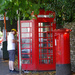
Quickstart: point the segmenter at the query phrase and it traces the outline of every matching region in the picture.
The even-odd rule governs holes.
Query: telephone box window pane
[[[30,45],[31,45],[32,48],[32,45],[30,44],[26,44],[22,44],[22,48],[30,48]]]
[[[41,27],[43,26],[43,23],[38,23],[38,26]]]
[[[48,64],[50,64],[50,58],[48,61]]]
[[[50,43],[48,43],[48,47],[50,47]]]
[[[43,28],[39,28],[39,32],[43,32],[44,31]]]
[[[51,43],[50,46],[53,47],[53,43]]]
[[[47,54],[44,54],[44,58],[47,58]]]
[[[32,39],[22,39],[22,43],[32,43]]]
[[[39,53],[41,53],[41,50],[39,48]]]
[[[53,33],[48,33],[48,37],[53,37]]]
[[[51,49],[50,53],[53,53],[53,49]]]
[[[46,34],[47,33],[39,33],[39,37],[47,37]]]
[[[28,54],[22,54],[22,58],[30,58],[30,55]]]
[[[44,58],[44,56],[45,55],[41,54],[40,53],[39,58]]]
[[[39,22],[38,24],[39,28],[41,25]]]
[[[30,53],[30,49],[22,49],[22,53]]]
[[[43,44],[40,44],[40,47],[43,47]]]
[[[41,64],[44,64],[44,60],[39,60],[40,65]]]
[[[46,32],[46,28],[42,28],[42,32]]]
[[[50,53],[50,49],[48,49],[48,53]]]
[[[51,33],[51,37],[53,37],[53,33]]]
[[[45,32],[50,31],[50,28],[46,27],[48,28],[45,28]]]
[[[50,22],[46,22],[44,23],[46,26],[50,26]]]
[[[47,47],[47,43],[45,43],[44,42],[43,47]]]
[[[22,28],[22,30],[20,31],[25,32],[30,32],[30,28]]]
[[[23,39],[25,37],[30,37],[29,34],[30,33],[24,33],[26,34],[23,33],[21,34]]]
[[[22,43],[25,43],[26,41],[26,39],[22,39]]]
[[[44,60],[44,64],[47,64],[47,60],[48,59]]]
[[[21,27],[29,27],[29,23],[21,23]]]
[[[41,38],[40,37],[39,42],[43,42],[43,38]]]
[[[30,60],[22,60],[22,64],[30,64]]]
[[[39,37],[43,37],[43,33],[39,33]]]
[[[52,44],[53,40],[51,37],[51,42]]]
[[[50,27],[45,27],[47,28],[39,28],[39,32],[45,32],[50,31]]]
[[[44,43],[42,43],[38,45],[40,46],[38,47],[43,47],[41,48],[46,47],[47,47],[47,43],[42,44]]]
[[[27,37],[32,37],[32,33],[22,33],[21,36],[22,34],[22,38]]]
[[[43,53],[47,53],[47,49],[43,49]]]
[[[50,37],[50,33],[48,33],[48,37]]]
[[[50,26],[50,22],[45,22],[43,23],[38,23],[38,26],[41,27],[46,26]]]
[[[30,27],[32,27],[32,23],[30,21]]]
[[[39,49],[39,53],[47,53],[47,49]]]
[[[30,37],[32,37],[32,33],[30,33]]]
[[[51,23],[51,26],[53,26],[53,23]]]
[[[51,27],[51,31],[53,31],[53,27]]]

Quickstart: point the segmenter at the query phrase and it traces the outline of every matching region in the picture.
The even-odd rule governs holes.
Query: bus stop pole
[[[4,27],[6,30],[6,13],[4,13]]]
[[[20,29],[20,13],[18,9],[18,20],[19,30],[19,34],[18,32],[19,36],[19,75],[21,75],[21,38],[20,34],[21,36]]]
[[[6,13],[4,13],[4,23],[3,34],[3,42],[6,41]]]

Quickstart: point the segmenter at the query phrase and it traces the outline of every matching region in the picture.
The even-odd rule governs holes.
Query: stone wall
[[[67,23],[62,27],[67,28],[72,30],[70,33],[70,48],[71,60],[71,69],[74,73],[75,71],[75,22],[70,22],[72,23]]]

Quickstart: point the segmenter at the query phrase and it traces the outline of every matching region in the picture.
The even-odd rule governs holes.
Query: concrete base
[[[56,75],[71,75],[71,64],[56,64]]]

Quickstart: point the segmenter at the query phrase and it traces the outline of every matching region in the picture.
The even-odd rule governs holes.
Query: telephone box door
[[[34,57],[35,53],[34,55],[35,51],[34,45],[35,45],[33,38],[34,39],[33,35],[34,33],[34,24],[33,20],[28,20],[26,21],[20,21],[20,25],[21,25],[20,29],[21,33],[21,57],[22,61],[21,59],[22,65],[22,69],[25,70],[35,70],[35,62]],[[18,31],[19,31],[19,30],[18,29]],[[19,37],[18,36],[18,38],[19,38]],[[33,52],[33,50],[34,50],[34,51]],[[19,59],[19,58],[18,57],[18,59]],[[18,63],[19,63],[19,62],[18,61]]]
[[[37,63],[38,67],[37,65],[38,70],[55,70],[56,69],[56,65],[55,50],[54,46],[55,48],[54,44],[55,45],[54,39],[54,35],[53,31],[56,27],[55,14],[56,13],[51,11],[47,11],[45,12],[44,10],[40,10],[39,14],[37,16],[37,30],[38,28],[37,32],[38,36],[37,35],[38,39],[37,37],[38,41],[37,39],[38,45],[37,52],[38,50],[37,54],[38,53],[37,57],[38,61],[37,59]]]

